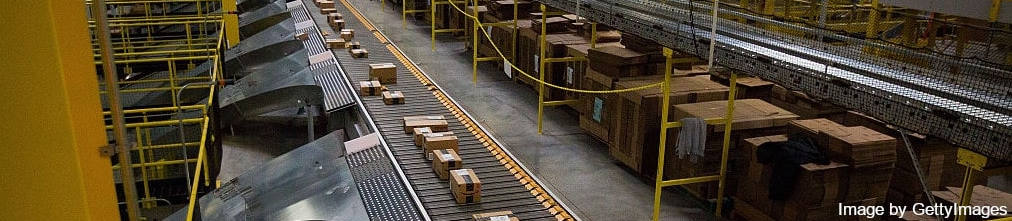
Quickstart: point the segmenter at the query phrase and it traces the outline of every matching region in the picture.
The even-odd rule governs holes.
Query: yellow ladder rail
[[[660,135],[658,149],[658,153],[655,182],[654,199],[652,220],[658,220],[660,215],[660,208],[661,192],[663,187],[718,181],[718,189],[716,203],[716,216],[720,217],[722,212],[726,174],[731,132],[734,107],[736,89],[737,73],[731,73],[729,80],[729,88],[726,112],[723,118],[718,118],[704,119],[708,125],[716,125],[725,124],[724,130],[719,175],[691,177],[669,180],[664,180],[664,172],[665,156],[667,137],[667,129],[681,127],[681,123],[677,121],[669,122],[670,96],[671,88],[670,84],[671,80],[672,65],[674,61],[672,49],[666,47],[662,50],[666,60],[664,82],[661,86],[662,88],[662,106]]]

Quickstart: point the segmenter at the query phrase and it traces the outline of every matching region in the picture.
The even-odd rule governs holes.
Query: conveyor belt
[[[355,103],[354,95],[346,84],[344,74],[340,72],[335,60],[331,59],[318,63],[310,64],[310,69],[314,70],[316,84],[323,88],[324,96],[324,109],[328,112],[351,106]],[[308,10],[301,5],[299,1],[287,3],[289,13],[291,13],[296,29],[300,32],[309,33],[309,39],[302,42],[307,51],[310,56],[319,54],[330,51],[325,46],[324,38],[320,33],[316,24],[309,14]]]
[[[373,121],[390,154],[423,208],[425,217],[431,220],[468,220],[476,213],[509,210],[524,220],[575,220],[567,208],[560,202],[531,174],[491,137],[465,112],[423,73],[363,17],[347,2],[341,0],[337,6],[337,12],[345,16],[346,28],[355,29],[355,38],[369,53],[369,58],[352,58],[346,50],[335,51],[335,55],[344,74],[353,82],[368,80],[368,63],[392,63],[398,66],[398,84],[385,85],[390,89],[404,92],[406,98],[404,105],[385,105],[379,96],[359,96],[368,118]],[[431,168],[431,161],[425,160],[422,149],[413,145],[413,137],[403,132],[401,117],[418,115],[441,115],[447,118],[450,128],[459,138],[459,152],[464,162],[464,168],[473,169],[482,182],[482,198],[480,203],[466,204],[457,204],[451,194],[448,181],[438,179]],[[316,26],[334,33],[339,33],[327,27],[316,7],[309,0],[305,0],[305,6],[316,20]]]
[[[924,59],[945,67],[960,67],[967,71],[959,78],[950,81],[942,77],[944,71],[916,67],[865,55],[858,49],[842,49],[823,43],[759,29],[724,19],[718,19],[719,23],[716,41],[715,61],[721,65],[747,72],[788,87],[848,108],[860,111],[887,122],[913,131],[939,137],[961,146],[1001,160],[1012,160],[1012,150],[1008,145],[1012,140],[1012,117],[1010,113],[1012,90],[1008,78],[1000,78],[1008,70],[997,70],[961,62],[935,58]],[[571,12],[580,11],[583,17],[653,40],[665,46],[706,57],[710,37],[709,28],[710,21],[709,12],[697,8],[694,16],[687,13],[685,1],[670,1],[673,5],[647,0],[537,0],[550,6]],[[845,42],[876,47],[888,51],[923,57],[931,57],[860,41],[847,37],[834,36],[829,32],[827,37],[838,38]],[[766,18],[748,17],[762,23],[791,28]]]

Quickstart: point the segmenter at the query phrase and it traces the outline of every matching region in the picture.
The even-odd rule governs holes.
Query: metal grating
[[[369,215],[371,220],[388,220],[419,221],[423,220],[415,208],[414,205],[400,181],[393,167],[390,163],[390,159],[384,153],[381,146],[371,148],[348,155],[348,161],[351,168],[352,174],[362,194],[366,209]]]
[[[339,73],[337,65],[333,60],[326,61],[310,65],[310,69],[314,70],[316,84],[322,87],[324,94],[324,109],[329,112],[339,110],[351,106],[356,103],[350,88],[344,84],[344,75]],[[299,29],[300,32],[309,33],[309,40],[302,41],[310,56],[330,51],[325,46],[324,37],[310,17],[306,7],[299,1],[295,1],[290,4],[288,9],[295,23],[307,23],[312,24],[305,28]]]

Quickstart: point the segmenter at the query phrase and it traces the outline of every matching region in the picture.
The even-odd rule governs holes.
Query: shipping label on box
[[[458,150],[459,143],[457,136],[439,136],[431,137],[425,136],[423,139],[423,146],[426,153],[430,153],[434,150],[447,149],[454,150]],[[432,154],[427,154],[427,159],[432,159]]]
[[[373,96],[380,95],[382,86],[380,82],[378,81],[361,81],[360,83],[360,87],[361,93],[365,96]]]
[[[449,171],[453,170],[460,169],[462,165],[462,160],[456,152],[452,150],[433,150],[430,154],[434,155],[432,165],[434,171],[440,179],[449,179]]]
[[[402,92],[400,91],[384,91],[382,94],[383,99],[385,104],[390,105],[400,104],[404,104],[405,100],[405,98]]]

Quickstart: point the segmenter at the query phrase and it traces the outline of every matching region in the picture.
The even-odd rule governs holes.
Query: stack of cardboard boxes
[[[459,154],[458,138],[450,131],[445,116],[439,116],[412,116],[403,118],[403,128],[405,133],[413,134],[414,144],[423,148],[421,152],[431,163],[433,170],[437,177],[444,180],[448,179],[450,183],[450,191],[457,203],[463,204],[481,202],[481,181],[472,169],[462,169],[464,161]]]
[[[894,128],[872,117],[851,111],[836,116],[833,120],[845,126],[863,126],[881,133],[896,137],[898,141],[895,148],[896,152],[896,167],[893,171],[893,177],[887,194],[886,201],[895,205],[903,205],[910,206],[915,203],[927,203],[924,192],[914,168],[906,144],[899,139],[902,135]],[[965,167],[956,163],[956,147],[938,138],[913,133],[907,135],[908,139],[922,170],[926,185],[929,191],[943,190],[948,186],[958,186],[962,180]],[[977,183],[983,182],[984,178],[980,178]]]
[[[744,202],[735,205],[735,215],[752,219],[756,218],[779,220],[826,220],[837,216],[838,205],[880,205],[884,202],[896,160],[895,149],[896,139],[862,126],[848,127],[827,119],[793,120],[788,127],[788,134],[808,136],[814,139],[822,152],[832,161],[829,165],[801,164],[801,172],[794,184],[794,189],[786,200],[770,200],[768,191],[772,166],[759,163],[755,155],[758,146],[766,142],[778,142],[787,140],[786,136],[781,135],[747,139],[742,146],[749,164],[742,170],[746,173],[735,196]]]
[[[798,118],[795,114],[758,99],[743,99],[735,101],[732,121],[733,125],[729,141],[729,156],[726,184],[726,189],[729,193],[735,190],[741,167],[744,163],[743,156],[737,148],[737,143],[746,138],[782,134],[786,131],[789,122]],[[696,162],[692,162],[689,157],[681,160],[676,152],[680,127],[668,130],[668,140],[666,148],[664,175],[666,180],[702,176],[716,175],[719,173],[722,150],[724,139],[724,124],[719,125],[708,125],[705,132],[706,140],[703,157]],[[727,100],[672,105],[672,121],[691,117],[695,118],[708,119],[722,118],[727,113]],[[688,184],[683,186],[690,193],[701,199],[709,199],[716,198],[718,187],[718,182]]]
[[[619,94],[615,108],[618,118],[611,136],[613,141],[609,149],[611,155],[633,170],[649,177],[655,176],[658,141],[660,126],[661,105],[663,94],[659,86],[648,89]],[[710,81],[707,76],[685,76],[671,79],[670,105],[723,100],[727,98],[728,88],[715,82]],[[615,83],[615,89],[633,88],[656,83],[661,80],[659,75],[657,79],[622,81]],[[676,71],[676,75],[684,74],[686,71]]]
[[[790,90],[780,85],[774,85],[771,92],[771,99],[768,100],[769,102],[800,115],[803,119],[824,118],[832,118],[846,112],[846,110],[829,102],[810,97],[803,92]]]

